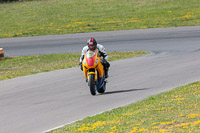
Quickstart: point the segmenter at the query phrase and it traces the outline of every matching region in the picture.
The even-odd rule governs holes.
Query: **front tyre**
[[[96,95],[95,81],[95,75],[94,74],[90,74],[89,77],[89,83],[90,91],[92,95]]]

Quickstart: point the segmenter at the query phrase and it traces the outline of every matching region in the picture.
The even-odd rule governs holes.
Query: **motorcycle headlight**
[[[97,58],[95,62],[97,65],[98,60]]]

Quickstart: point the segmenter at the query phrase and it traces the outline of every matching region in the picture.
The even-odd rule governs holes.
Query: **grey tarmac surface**
[[[23,52],[13,52],[24,48],[31,51],[32,48],[33,53],[41,54],[46,53],[52,53],[50,46],[65,48],[67,52],[73,51],[74,52],[81,51],[81,47],[85,45],[80,42],[87,40],[88,36],[92,35],[98,39],[100,43],[104,44],[108,51],[113,51],[118,50],[123,51],[130,50],[147,50],[152,52],[150,55],[111,62],[111,67],[109,73],[110,76],[108,81],[106,93],[91,96],[87,85],[84,78],[83,74],[78,67],[43,73],[7,80],[0,81],[0,132],[13,133],[11,132],[24,133],[39,133],[93,115],[138,101],[174,88],[183,85],[200,80],[200,26],[192,27],[166,28],[157,29],[137,30],[125,31],[78,34],[74,35],[46,36],[40,37],[0,39],[0,46],[4,45],[6,50],[11,57]],[[34,45],[41,46],[42,51],[35,49]],[[53,44],[49,44],[45,40],[49,40]],[[63,52],[62,50],[55,51],[56,53]],[[41,44],[36,43],[41,41]]]
[[[135,30],[117,31],[101,32],[87,33],[71,34],[50,36],[28,37],[20,38],[0,39],[0,48],[4,48],[4,52],[5,56],[15,56],[32,55],[47,54],[56,53],[77,52],[81,52],[82,47],[86,45],[86,41],[91,37],[95,37],[97,39],[98,43],[102,44],[106,47],[107,51],[125,51],[142,50],[146,50],[156,52],[170,51],[171,52],[187,51],[191,51],[199,49],[200,26],[193,26],[191,27],[186,27],[166,28],[144,29]]]

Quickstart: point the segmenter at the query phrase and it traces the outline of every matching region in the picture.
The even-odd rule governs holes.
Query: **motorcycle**
[[[107,81],[105,80],[105,76],[104,67],[101,62],[102,62],[101,58],[99,54],[98,50],[92,51],[88,50],[90,51],[87,51],[82,62],[83,69],[84,75],[86,79],[86,83],[87,82],[90,89],[90,93],[93,95],[96,95],[96,90],[99,93],[104,93],[106,89],[106,85]]]

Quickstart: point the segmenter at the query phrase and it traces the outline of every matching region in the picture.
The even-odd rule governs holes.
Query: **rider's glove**
[[[80,61],[79,66],[82,71],[83,71],[82,61],[81,63]]]

